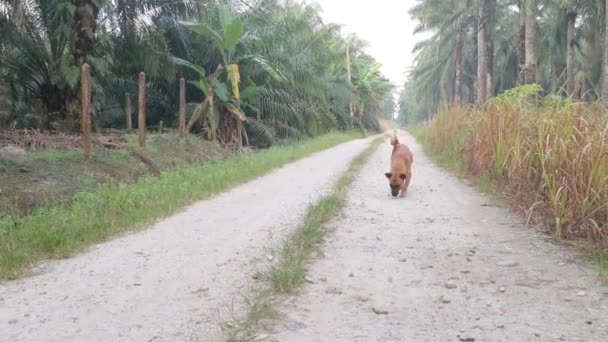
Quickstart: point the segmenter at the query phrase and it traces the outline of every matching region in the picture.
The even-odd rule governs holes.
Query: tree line
[[[80,106],[79,83],[82,64],[90,64],[92,96],[91,109],[94,129],[125,127],[125,102],[137,100],[137,79],[140,72],[146,73],[147,126],[176,127],[179,100],[178,85],[180,77],[187,80],[188,128],[205,134],[207,138],[228,143],[245,141],[258,146],[268,146],[286,139],[317,135],[333,129],[364,128],[379,129],[378,118],[392,116],[395,106],[392,100],[393,85],[380,73],[378,63],[364,51],[365,43],[355,35],[345,36],[337,25],[323,22],[317,7],[288,0],[0,0],[0,128],[31,128],[77,131]]]
[[[600,101],[608,106],[608,23],[606,12],[608,1],[604,0],[417,0],[409,14],[419,22],[415,33],[426,32],[431,36],[415,46],[417,57],[399,99],[400,115],[404,121],[414,121],[423,119],[445,106],[467,103],[483,103],[489,98],[508,89],[525,84],[539,84],[545,92],[582,101]]]

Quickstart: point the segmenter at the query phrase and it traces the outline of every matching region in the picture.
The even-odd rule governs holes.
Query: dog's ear
[[[391,178],[392,177],[392,173],[388,172],[386,174],[385,172],[385,176],[388,178]]]
[[[400,176],[401,180],[405,180],[407,178],[406,175],[407,174],[400,174]]]

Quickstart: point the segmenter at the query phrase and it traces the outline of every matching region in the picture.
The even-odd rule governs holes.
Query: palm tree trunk
[[[494,96],[494,42],[492,38],[488,38],[487,44],[488,48],[487,55],[487,72],[486,89],[487,87],[486,96],[488,98]]]
[[[457,106],[461,104],[462,100],[462,86],[463,62],[462,58],[463,48],[463,31],[462,29],[457,32],[456,36],[455,57],[455,69],[456,67],[455,76],[455,87],[454,104]]]
[[[474,17],[473,34],[473,49],[474,47],[473,56],[473,65],[475,66],[473,69],[473,88],[470,94],[470,103],[477,103],[477,99],[478,79],[477,75],[478,55],[478,28],[479,30],[478,20],[477,16]]]
[[[485,33],[487,50],[486,51],[486,59],[487,57],[486,68],[487,72],[486,77],[486,100],[494,95],[494,39],[493,41],[494,24],[490,24],[485,26]],[[486,23],[495,23],[496,19],[496,7],[497,5],[496,0],[485,0],[485,19]]]
[[[10,18],[19,31],[21,31],[24,18],[25,15],[24,10],[24,5],[22,0],[12,0],[12,14]]]
[[[135,22],[137,19],[137,3],[133,0],[116,0],[116,8],[115,10],[118,17],[118,22],[120,30],[123,36],[128,38],[132,38],[135,31]]]
[[[72,0],[75,7],[74,14],[74,19],[72,25],[72,44],[73,48],[72,55],[76,65],[80,70],[83,64],[88,63],[88,57],[92,54],[96,40],[95,33],[97,26],[97,19],[99,12],[99,8],[94,0]],[[79,115],[80,92],[72,92],[71,96],[67,99],[69,116],[74,121]],[[72,124],[76,125],[76,121]]]
[[[486,31],[486,22],[485,18],[486,10],[486,0],[480,0],[478,19],[478,62],[477,77],[477,103],[482,103],[486,101],[487,83],[487,54]]]
[[[524,71],[525,69],[525,47],[526,27],[525,4],[524,0],[519,0],[519,36],[518,41],[519,45],[518,52],[518,73],[517,84],[521,85],[525,83]]]
[[[601,96],[601,101],[604,107],[608,109],[608,15],[606,15],[604,24],[605,28],[604,42],[603,67],[603,76]],[[605,0],[605,5],[608,12],[608,0]]]
[[[75,63],[79,68],[88,61],[88,56],[92,54],[95,42],[95,34],[97,26],[97,19],[99,12],[99,8],[94,0],[73,0],[75,7],[74,16],[74,20],[72,28],[72,33],[73,55]]]
[[[537,25],[536,14],[533,3],[528,2],[526,8],[525,48],[525,69],[524,76],[526,84],[536,83],[536,68],[537,64],[536,51],[536,27]]]
[[[573,96],[575,89],[575,36],[574,38],[575,22],[577,14],[570,7],[567,11],[567,64],[566,71],[567,77],[566,88],[567,96]]]
[[[347,81],[351,86],[352,84],[351,63],[350,58],[350,47],[348,44],[346,47],[346,61],[347,77]],[[353,111],[353,105],[352,101],[350,102],[349,103],[349,113],[352,117],[354,116]]]

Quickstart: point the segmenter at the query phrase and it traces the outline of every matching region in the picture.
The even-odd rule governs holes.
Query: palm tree
[[[0,0],[0,81],[2,124],[15,120],[18,127],[66,128],[75,126],[66,119],[76,119],[78,97],[79,67],[86,62],[92,66],[93,110],[95,121],[101,127],[124,128],[122,105],[126,93],[135,94],[137,73],[144,71],[147,76],[148,124],[174,123],[178,100],[176,79],[182,77],[192,80],[186,91],[190,106],[202,108],[198,112],[211,138],[238,145],[249,137],[256,146],[266,146],[289,139],[316,135],[337,128],[353,128],[356,124],[377,130],[377,118],[390,110],[391,84],[377,72],[372,72],[377,62],[363,53],[360,39],[343,39],[339,26],[323,23],[316,7],[289,1],[269,0],[249,2],[173,0],[30,0],[26,1]],[[355,79],[351,85],[345,78],[347,66],[344,56],[347,46],[350,51]],[[360,121],[349,116],[349,103],[357,104]],[[180,25],[186,18],[197,18],[193,25]]]
[[[52,123],[66,119],[69,109],[73,104],[74,88],[77,84],[79,76],[78,70],[67,58],[69,47],[72,18],[69,0],[37,0],[23,4],[19,1],[4,1],[0,2],[7,10],[0,18],[0,81],[5,82],[11,91],[15,108],[21,106],[25,101],[34,103],[34,107],[40,109],[36,114],[19,118],[19,122],[36,127],[49,128]],[[15,13],[20,13],[15,18],[11,15]]]
[[[285,5],[265,3],[263,14],[254,8],[252,12],[239,16],[231,13],[229,8],[220,6],[209,13],[217,13],[200,21],[185,23],[197,36],[214,44],[211,72],[207,77],[209,67],[175,59],[177,63],[197,72],[198,87],[204,94],[205,100],[190,121],[191,125],[200,118],[204,118],[208,132],[218,130],[219,139],[226,144],[232,140],[225,137],[239,136],[239,121],[230,121],[237,118],[252,135],[252,139],[257,143],[271,144],[284,137],[297,137],[317,134],[337,125],[347,127],[352,125],[348,107],[351,102],[355,104],[358,121],[362,118],[374,117],[382,112],[381,100],[390,90],[386,79],[381,78],[377,70],[371,70],[376,63],[362,52],[362,42],[355,37],[347,40],[341,38],[337,27],[323,24],[318,13],[312,7],[295,4]],[[351,86],[345,77],[347,69],[344,53],[346,46],[351,50],[353,78]],[[362,124],[376,125],[369,120]]]
[[[371,129],[375,129],[367,106],[362,111],[356,88],[361,62],[367,68],[377,63],[362,53],[365,43],[358,38],[351,36],[343,38],[337,26],[323,24],[318,12],[313,8],[292,3],[286,6],[270,6],[265,2],[265,14],[254,13],[246,22],[261,23],[253,27],[251,36],[259,38],[247,45],[253,49],[248,52],[265,56],[269,63],[284,77],[285,81],[280,83],[272,78],[268,78],[264,86],[258,87],[258,97],[243,103],[246,110],[250,109],[255,118],[249,115],[247,124],[249,128],[263,134],[269,141],[275,131],[281,135],[300,136],[313,135],[333,127],[350,127],[361,124]],[[346,47],[349,47],[352,70],[352,85],[347,81]],[[349,108],[350,103],[360,109],[354,110],[363,120],[351,118]],[[255,74],[254,80],[264,75],[245,66],[244,72]],[[382,82],[373,82],[372,86],[381,86]],[[291,129],[286,130],[287,123]],[[250,78],[245,75],[242,79]]]
[[[527,83],[539,83],[545,91],[577,96],[580,100],[596,100],[602,92],[608,105],[608,81],[604,81],[608,76],[607,67],[603,67],[608,51],[604,52],[607,26],[605,16],[606,1],[602,0],[566,0],[562,1],[542,0],[477,0],[473,4],[477,26],[465,26],[462,42],[462,63],[459,59],[461,47],[459,35],[455,34],[448,40],[443,27],[455,27],[451,8],[456,8],[455,1],[418,0],[413,9],[421,27],[434,33],[432,37],[417,46],[418,55],[412,69],[408,93],[417,95],[401,98],[416,102],[408,105],[415,108],[426,106],[433,112],[450,102],[451,96],[459,94],[456,83],[461,74],[455,66],[462,64],[463,94],[470,88],[476,89],[473,100],[479,101],[517,85]],[[482,29],[486,31],[485,35],[481,34]],[[455,97],[452,103],[458,103]],[[485,97],[481,89],[485,89]],[[481,85],[486,80],[486,86]]]
[[[453,54],[454,66],[454,91],[453,102],[459,105],[462,101],[463,75],[463,50],[465,43],[464,41],[467,35],[467,31],[470,27],[470,20],[473,15],[474,6],[472,1],[468,0],[454,0],[448,1],[426,0],[420,0],[418,4],[411,8],[409,14],[420,22],[413,33],[432,31],[436,34],[432,39],[437,39],[454,44]]]

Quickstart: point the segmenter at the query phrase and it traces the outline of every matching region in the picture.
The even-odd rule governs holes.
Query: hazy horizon
[[[397,87],[401,88],[406,78],[407,69],[412,65],[415,56],[412,51],[417,42],[422,40],[423,36],[412,34],[417,22],[409,17],[408,11],[414,4],[413,0],[406,1],[398,0],[376,0],[371,7],[368,2],[348,0],[308,0],[309,3],[318,3],[322,9],[321,14],[324,22],[331,22],[342,25],[344,34],[353,32],[370,44],[366,51],[375,58],[382,66],[381,72]]]

